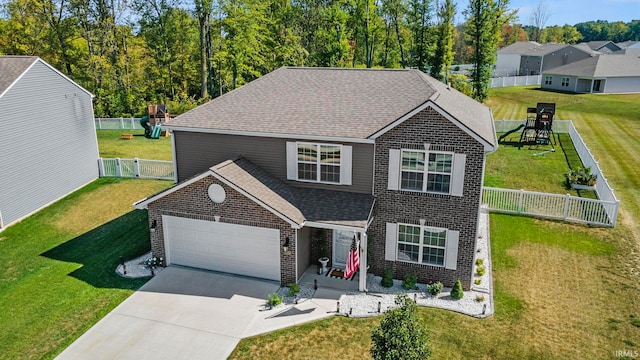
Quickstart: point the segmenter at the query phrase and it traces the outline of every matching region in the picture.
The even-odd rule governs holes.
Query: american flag
[[[356,236],[354,235],[346,265],[344,273],[344,277],[348,279],[355,273],[359,266],[359,245],[356,239]]]

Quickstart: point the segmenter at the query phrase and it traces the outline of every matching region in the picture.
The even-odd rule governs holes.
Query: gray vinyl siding
[[[94,180],[98,177],[98,151],[91,95],[38,60],[0,99],[0,108],[2,112],[0,119],[0,210],[5,226],[23,218]]]
[[[610,93],[640,93],[640,76],[638,77],[623,77],[615,78],[613,77],[602,80],[601,92]]]
[[[221,162],[242,156],[265,170],[274,176],[294,186],[318,188],[372,194],[374,144],[342,143],[353,147],[352,162],[353,166],[351,186],[323,184],[291,181],[287,180],[286,141],[297,141],[290,139],[215,134],[177,131],[173,131],[174,136],[178,181],[182,181],[200,173]],[[305,139],[297,139],[301,141],[309,141]]]
[[[543,74],[541,83],[541,87],[545,89],[550,89],[570,92],[574,92],[576,88],[576,82],[577,80],[575,76],[555,75]],[[562,78],[566,77],[570,78],[569,79],[569,86],[562,86]],[[546,76],[552,76],[552,85],[545,84],[545,80]]]

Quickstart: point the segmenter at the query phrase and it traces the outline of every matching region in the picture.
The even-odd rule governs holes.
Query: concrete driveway
[[[224,359],[228,357],[241,338],[247,337],[331,316],[336,309],[336,302],[343,292],[329,289],[318,289],[313,299],[289,308],[261,311],[268,295],[276,291],[280,286],[274,282],[179,267],[169,267],[162,271],[107,315],[60,354],[57,359],[180,359]]]

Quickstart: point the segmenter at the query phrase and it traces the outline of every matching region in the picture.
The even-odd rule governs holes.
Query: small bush
[[[384,287],[388,287],[386,288],[393,286],[393,274],[391,269],[386,269],[385,273],[381,281],[381,285]]]
[[[475,300],[478,302],[483,302],[485,299],[484,295],[477,295]]]
[[[481,265],[476,267],[476,274],[479,276],[483,276],[485,274],[486,270],[485,266]]]
[[[404,280],[402,286],[405,290],[416,289],[417,277],[415,274],[409,273],[405,275]]]
[[[284,298],[279,296],[277,293],[273,293],[268,296],[267,304],[273,307],[280,305],[283,302]]]
[[[476,285],[480,285],[481,283],[481,279],[474,279],[474,284]]]
[[[437,296],[441,291],[443,287],[443,284],[439,281],[434,283],[432,282],[429,283],[426,288],[428,293],[433,296]]]
[[[462,287],[461,281],[458,279],[455,283],[450,293],[450,295],[452,298],[457,300],[462,298],[464,295],[464,293]]]
[[[294,296],[300,292],[300,290],[301,290],[299,285],[294,283],[291,283],[286,286],[289,288],[288,295],[290,296]]]
[[[483,264],[483,259],[481,258],[477,258],[475,262],[476,266],[482,266]]]

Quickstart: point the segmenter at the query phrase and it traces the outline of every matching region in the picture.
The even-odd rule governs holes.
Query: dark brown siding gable
[[[447,286],[451,286],[455,280],[460,279],[465,289],[470,287],[475,248],[484,156],[483,145],[431,108],[427,108],[383,135],[376,140],[376,167],[374,193],[377,199],[374,219],[369,230],[371,245],[371,271],[377,275],[382,275],[387,267],[393,270],[395,278],[401,279],[408,273],[416,273],[420,282],[441,281]],[[392,190],[388,190],[389,150],[405,148],[424,149],[425,143],[435,147],[445,148],[456,153],[466,154],[463,196],[456,196]],[[385,260],[386,223],[396,223],[419,224],[420,219],[426,220],[425,225],[459,231],[459,238],[456,270],[448,270],[442,267]]]
[[[352,186],[309,183],[305,182],[287,181],[287,174],[286,142],[295,140],[278,138],[215,134],[194,132],[174,131],[174,137],[177,169],[179,182],[206,171],[211,167],[226,160],[243,157],[265,170],[277,178],[282,180],[293,186],[318,188],[332,190],[372,194],[372,189],[374,144],[348,143],[341,144],[352,146]],[[300,141],[319,143],[336,143],[332,142],[313,141],[300,139]]]

